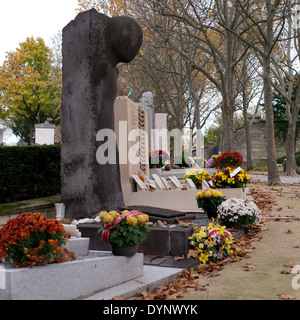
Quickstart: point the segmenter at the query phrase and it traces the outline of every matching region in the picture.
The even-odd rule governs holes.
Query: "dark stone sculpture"
[[[106,141],[96,141],[96,136],[100,129],[109,129],[114,130],[114,103],[117,93],[117,85],[118,71],[116,67],[119,62],[129,63],[136,56],[142,43],[142,31],[138,23],[128,17],[119,17],[109,18],[94,9],[81,13],[63,29],[63,82],[62,115],[61,127],[62,135],[61,162],[61,197],[65,207],[66,217],[78,218],[91,217],[102,210],[116,210],[124,204],[120,180],[118,153],[116,144],[116,164],[107,163],[102,165],[96,159],[97,148]]]

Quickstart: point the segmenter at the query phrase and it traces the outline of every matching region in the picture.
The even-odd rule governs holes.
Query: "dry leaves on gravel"
[[[163,285],[158,286],[153,292],[142,291],[139,296],[134,300],[176,300],[177,298],[182,296],[185,292],[189,292],[199,290],[206,290],[207,285],[198,285],[197,280],[201,277],[199,274],[186,270],[185,269],[182,273],[174,282]]]

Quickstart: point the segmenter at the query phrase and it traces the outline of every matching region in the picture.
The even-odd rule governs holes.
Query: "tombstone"
[[[175,176],[169,176],[169,177],[171,184],[171,189],[174,190],[182,190],[182,186],[175,178]]]
[[[166,190],[166,188],[164,184],[160,178],[157,174],[152,174],[153,179],[154,179],[157,186],[158,186],[159,190]]]
[[[133,190],[132,175],[140,175],[144,177],[146,182],[149,177],[149,162],[148,131],[148,114],[144,111],[142,107],[127,97],[117,97],[114,104],[115,122],[115,129],[119,154],[119,158],[122,190],[125,203],[128,196]]]
[[[52,124],[42,123],[40,124],[35,124],[35,144],[42,145],[52,145],[54,144],[55,128],[56,126]]]
[[[27,146],[27,143],[25,142],[21,139],[19,139],[18,143],[17,141],[17,146]]]
[[[169,183],[166,179],[167,178],[161,177],[161,179],[168,191],[169,190],[171,189],[171,187]]]
[[[148,189],[147,187],[138,175],[132,175],[133,178],[137,184],[137,186],[138,190],[145,191]]]
[[[79,13],[63,30],[63,85],[61,130],[62,136],[61,159],[61,198],[66,207],[65,212],[66,217],[78,218],[91,217],[102,210],[116,210],[124,204],[120,180],[119,155],[115,140],[111,135],[114,130],[114,104],[117,93],[117,79],[118,75],[117,64],[121,62],[127,63],[133,60],[139,50],[142,43],[142,29],[135,21],[128,17],[109,17],[99,13],[94,9]]]
[[[187,190],[188,189],[194,190],[197,189],[196,186],[192,180],[188,178],[189,179],[186,179]]]
[[[167,114],[163,113],[156,113],[155,116],[155,126],[153,131],[152,132],[152,142],[151,144],[153,149],[151,150],[161,150],[165,151],[169,153],[169,151],[164,144],[164,139],[166,142],[168,138],[167,135],[168,135],[167,128]],[[163,136],[158,136],[160,130],[162,135],[163,133]]]

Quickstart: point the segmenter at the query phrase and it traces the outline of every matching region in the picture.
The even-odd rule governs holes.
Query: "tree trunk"
[[[234,151],[234,124],[233,115],[234,113],[233,108],[224,98],[222,107],[223,125],[222,140],[221,151],[224,152],[230,151]]]
[[[30,141],[30,145],[33,145],[34,143],[34,124],[35,124],[33,120],[29,120],[29,127]]]
[[[251,131],[251,127],[248,119],[246,117],[245,120],[245,135],[246,141],[247,159],[247,170],[249,170],[253,169],[252,152],[252,148]]]
[[[268,185],[281,185],[281,181],[279,175],[276,158],[275,143],[274,117],[273,111],[272,100],[272,91],[270,62],[270,57],[271,56],[267,55],[263,57],[263,71],[264,93],[264,99],[266,119],[266,149],[267,155],[268,177]]]
[[[300,102],[300,92],[299,87],[300,83],[298,81],[298,89],[296,101],[291,105],[290,106],[291,110],[291,114],[288,118],[289,121],[288,125],[288,129],[285,148],[286,150],[286,174],[289,176],[297,175],[300,171],[298,167],[297,166],[295,157],[296,145],[296,133],[298,118],[299,110],[299,106],[296,104]]]

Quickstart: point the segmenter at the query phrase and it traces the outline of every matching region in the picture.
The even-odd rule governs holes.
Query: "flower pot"
[[[128,257],[133,256],[136,252],[137,254],[138,248],[138,244],[134,245],[131,245],[125,244],[122,246],[116,245],[118,244],[111,243],[111,246],[113,255],[120,256],[124,256]]]
[[[209,211],[205,210],[206,215],[207,213],[208,218],[212,220],[213,218],[216,219],[218,215],[217,212],[211,211]]]

